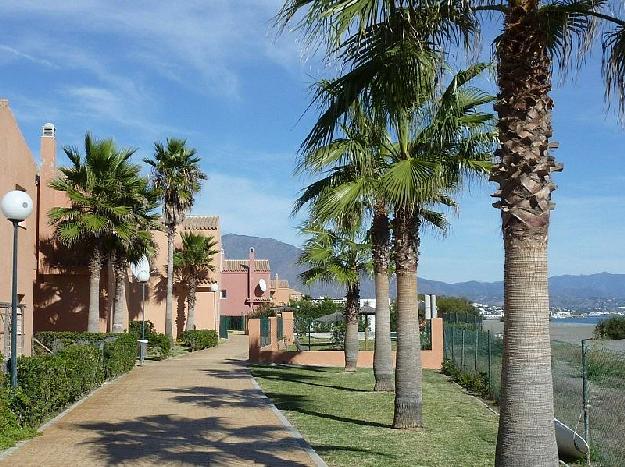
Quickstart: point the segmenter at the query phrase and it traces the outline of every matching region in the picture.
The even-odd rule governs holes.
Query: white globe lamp
[[[4,216],[9,220],[19,222],[24,220],[33,212],[33,202],[30,196],[26,192],[15,190],[5,194],[1,202],[1,208]]]

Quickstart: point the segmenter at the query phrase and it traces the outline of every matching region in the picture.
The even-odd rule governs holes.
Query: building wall
[[[249,270],[249,264],[256,264],[256,258],[252,249],[244,267],[239,270],[230,270],[226,266],[222,272],[222,288],[226,293],[226,298],[221,299],[221,314],[225,316],[243,316],[247,315],[254,309],[256,309],[264,303],[271,303],[271,293],[269,289],[271,274],[269,268]],[[265,282],[267,286],[265,292],[261,291],[258,285],[262,278]],[[248,297],[252,298],[251,302]]]
[[[48,186],[49,182],[58,174],[56,159],[56,141],[54,137],[41,137],[42,160],[38,224],[39,230],[38,257],[38,278],[35,285],[35,331],[52,330],[66,330],[83,331],[87,329],[89,298],[89,276],[87,266],[88,254],[77,249],[67,250],[53,241],[53,227],[49,226],[47,214],[52,207],[69,205],[66,197]],[[155,231],[154,236],[157,246],[157,254],[152,263],[154,273],[145,288],[145,318],[153,322],[158,332],[165,332],[166,279],[167,261],[167,240],[165,232]],[[201,329],[218,329],[219,315],[218,292],[212,292],[208,282],[198,289],[196,308],[196,328]],[[209,276],[209,281],[219,283],[221,278],[220,266],[222,261],[220,228],[218,218],[190,216],[188,224],[192,221],[213,219],[210,228],[202,227],[201,222],[192,222],[199,228],[187,229],[184,224],[179,227],[175,242],[176,248],[181,246],[181,231],[188,230],[217,239],[214,263],[216,271]],[[112,322],[114,288],[113,275],[109,265],[105,265],[101,270],[100,293],[100,332],[110,331]],[[142,287],[129,272],[126,287],[126,298],[127,320],[141,320]],[[187,290],[175,278],[173,307],[174,321],[174,335],[179,335],[185,327],[187,310],[186,302]]]
[[[26,190],[36,204],[36,182],[37,168],[32,154],[27,145],[11,111],[7,100],[0,100],[0,159],[1,163],[0,178],[0,198],[7,192],[17,188]],[[19,231],[18,254],[18,299],[25,307],[23,322],[23,353],[30,354],[31,349],[31,340],[33,329],[33,286],[36,274],[36,215],[31,215],[23,224]],[[0,214],[0,236],[2,247],[0,254],[0,302],[11,302],[13,225]],[[0,328],[0,334],[4,330]]]

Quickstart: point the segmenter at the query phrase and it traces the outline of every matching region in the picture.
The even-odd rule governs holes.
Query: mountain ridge
[[[306,267],[297,263],[301,250],[300,248],[272,238],[266,238],[235,234],[224,234],[221,239],[227,258],[247,258],[250,247],[254,247],[258,258],[269,259],[273,278],[277,272],[280,278],[288,280],[291,287],[313,296],[343,297],[343,287],[332,284],[317,284],[309,287],[302,284],[298,276]],[[589,307],[598,300],[625,299],[625,274],[601,273],[578,275],[569,274],[549,277],[551,305],[555,306],[576,308]],[[499,305],[503,303],[503,281],[486,282],[473,280],[453,283],[419,278],[419,292],[442,295],[463,296],[476,302]],[[361,286],[361,297],[370,298],[375,296],[373,281],[364,277]],[[393,282],[390,289],[394,288]]]

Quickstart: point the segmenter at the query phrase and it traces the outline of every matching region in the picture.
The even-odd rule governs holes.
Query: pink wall
[[[243,316],[249,314],[252,310],[257,308],[264,303],[271,303],[270,288],[270,280],[271,274],[268,268],[259,270],[255,268],[251,271],[248,270],[249,264],[256,264],[255,255],[251,252],[242,271],[235,271],[225,268],[222,274],[222,289],[226,291],[226,298],[221,300],[221,314],[225,316]],[[260,279],[264,280],[267,286],[266,290],[263,293],[258,286]],[[253,301],[248,300],[251,295]]]
[[[11,111],[7,100],[0,100],[0,160],[2,164],[0,172],[0,197],[9,191],[16,189],[16,184],[25,190],[33,199],[35,203],[37,198],[36,181],[37,168],[32,154],[27,145]],[[26,228],[19,231],[18,256],[18,300],[25,305],[23,349],[24,353],[29,354],[31,349],[31,338],[33,330],[33,286],[36,274],[36,215],[32,214],[22,225]],[[11,302],[13,225],[0,214],[0,236],[2,247],[0,254],[0,302]]]
[[[275,334],[275,318],[271,318],[271,344],[265,347],[260,348],[260,320],[252,319],[248,321],[249,344],[249,361],[253,363],[268,363],[291,364],[331,367],[343,367],[345,363],[344,351],[288,351],[280,350]],[[421,351],[422,369],[441,369],[443,361],[443,322],[441,318],[431,319],[432,331],[432,349]],[[359,351],[357,366],[370,369],[373,365],[373,351]],[[284,322],[284,332],[286,339],[292,332],[292,321],[289,315]],[[393,352],[393,364],[395,364],[395,352]]]

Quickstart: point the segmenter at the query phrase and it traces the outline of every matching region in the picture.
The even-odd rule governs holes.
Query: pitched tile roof
[[[246,271],[249,265],[249,260],[233,259],[225,259],[223,263],[223,272],[242,272]],[[262,272],[269,272],[270,270],[269,260],[265,259],[255,259],[255,270]]]
[[[219,216],[187,216],[184,221],[182,225],[183,230],[217,230],[219,226]]]

